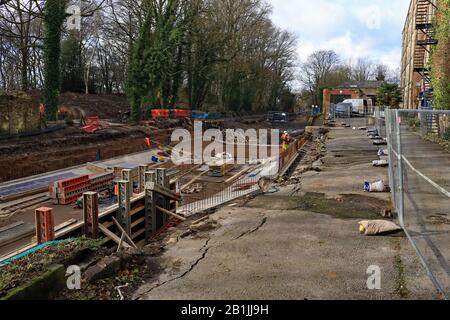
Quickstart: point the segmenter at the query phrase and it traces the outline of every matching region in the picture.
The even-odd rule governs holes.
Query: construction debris
[[[120,271],[121,267],[121,263],[122,263],[120,258],[116,256],[104,257],[100,262],[86,270],[84,274],[85,279],[88,283],[97,281],[110,276],[116,274]]]
[[[209,166],[210,170],[209,175],[215,177],[222,177],[226,175],[226,174],[234,169],[235,162],[233,157],[229,154],[225,153],[221,154],[219,154],[209,162],[206,164]]]
[[[386,140],[384,139],[380,139],[382,140],[376,140],[372,143],[376,146],[383,146],[388,144]]]
[[[241,191],[249,190],[249,189],[258,184],[258,182],[248,182],[250,183],[245,183],[239,184],[234,186],[233,189],[234,192]]]
[[[188,195],[202,192],[204,188],[202,183],[196,183],[181,190],[181,193],[184,194]]]

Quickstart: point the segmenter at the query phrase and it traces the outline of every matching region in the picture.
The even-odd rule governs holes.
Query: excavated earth
[[[171,131],[147,127],[139,127],[121,126],[102,130],[93,135],[83,134],[79,128],[71,127],[55,132],[32,137],[12,139],[0,142],[0,182],[4,182],[25,177],[79,165],[98,160],[96,156],[100,155],[102,159],[107,159],[128,154],[147,150],[144,140],[146,136],[151,136],[154,141],[166,142]]]

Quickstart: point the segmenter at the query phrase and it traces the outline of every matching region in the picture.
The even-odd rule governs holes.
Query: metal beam
[[[141,193],[145,191],[145,175],[148,169],[148,166],[146,165],[140,165],[138,169],[138,186],[139,192],[137,193]]]
[[[119,194],[118,196],[119,202],[118,200],[119,208],[117,214],[117,220],[123,228],[128,234],[131,234],[131,219],[130,212],[131,210],[130,197],[131,181],[118,181]]]
[[[132,174],[132,170],[128,169],[123,169],[122,171],[121,178],[123,181],[127,181],[130,182],[130,186],[131,186],[129,190],[130,196],[131,198],[133,194],[133,185]]]

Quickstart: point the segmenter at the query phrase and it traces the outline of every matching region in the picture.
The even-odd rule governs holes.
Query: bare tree
[[[320,97],[321,95],[320,91],[323,86],[327,84],[327,80],[335,69],[339,66],[340,60],[339,56],[333,51],[316,51],[308,57],[307,61],[301,66],[300,81],[303,85],[310,93],[313,104],[317,105],[321,105]]]
[[[363,58],[359,58],[356,62],[356,63],[351,66],[352,68],[352,76],[353,80],[358,81],[366,81],[372,79],[372,78],[374,74],[374,68],[373,63],[369,60]]]
[[[39,25],[41,23],[40,18],[42,7],[42,1],[32,0],[13,0],[0,2],[0,31],[1,37],[9,40],[11,44],[17,48],[20,58],[17,62],[17,69],[20,70],[20,88],[28,91],[30,83],[30,55],[31,49],[36,47],[40,38],[40,34],[33,33],[33,31],[40,30]]]

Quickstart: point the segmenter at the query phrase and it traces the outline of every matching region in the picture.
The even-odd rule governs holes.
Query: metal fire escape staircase
[[[431,92],[431,74],[426,58],[427,53],[431,54],[431,47],[439,43],[435,38],[435,33],[432,20],[434,15],[434,11],[437,9],[433,0],[417,0],[417,9],[415,22],[415,26],[418,31],[414,57],[414,71],[421,75],[424,81],[424,92],[429,93]]]

